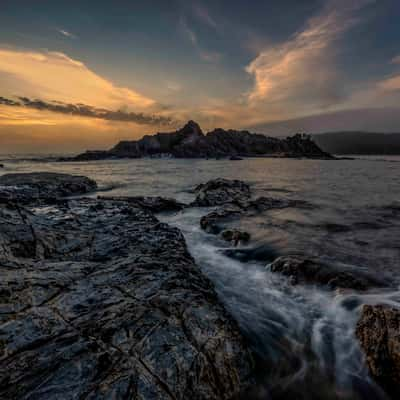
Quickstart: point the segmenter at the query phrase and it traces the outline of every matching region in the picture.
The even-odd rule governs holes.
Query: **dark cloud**
[[[131,112],[120,110],[114,111],[101,108],[97,108],[89,105],[79,103],[77,104],[72,104],[55,101],[50,102],[38,99],[30,99],[26,97],[18,97],[19,101],[6,98],[0,96],[0,105],[15,106],[21,106],[38,110],[43,110],[58,113],[86,117],[91,118],[95,118],[112,121],[131,122],[146,125],[172,125],[175,121],[168,117],[147,114]]]

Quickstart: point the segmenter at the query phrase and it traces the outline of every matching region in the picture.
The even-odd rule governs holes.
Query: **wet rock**
[[[43,202],[52,200],[63,197],[88,193],[97,189],[97,185],[95,181],[84,176],[71,175],[67,174],[47,172],[38,172],[34,173],[21,173],[7,174],[0,176],[0,200],[7,201],[11,200],[26,204],[39,201]]]
[[[356,335],[365,354],[368,367],[371,375],[384,389],[394,399],[399,398],[400,392],[400,310],[386,305],[364,305],[362,311],[361,316],[356,329]]]
[[[347,266],[328,263],[324,261],[310,257],[299,255],[281,256],[268,266],[272,272],[280,273],[285,276],[289,277],[292,284],[305,284],[307,283],[323,285],[331,289],[339,288],[361,290],[366,290],[372,287],[382,287],[387,286],[387,282],[361,270]]]
[[[149,212],[128,202],[92,199],[74,199],[66,202],[28,208],[12,203],[0,203],[0,369],[0,398],[9,399],[112,399],[230,399],[251,383],[249,376],[252,370],[252,356],[237,327],[220,303],[210,281],[202,275],[188,251],[181,232],[159,221]]]
[[[222,239],[226,241],[231,242],[236,246],[241,242],[248,242],[250,239],[250,235],[248,232],[237,229],[227,229],[223,231],[222,231],[220,235]]]
[[[200,207],[206,207],[215,206],[238,201],[243,201],[249,199],[251,194],[249,185],[239,180],[233,180],[218,178],[217,179],[211,180],[204,184],[200,184],[195,188],[195,192],[197,195],[195,201],[190,205]]]
[[[297,200],[278,199],[274,198],[261,197],[253,200],[236,201],[232,203],[228,203],[224,204],[220,207],[204,216],[200,220],[200,225],[202,229],[209,233],[218,234],[223,230],[222,223],[226,222],[239,217],[256,215],[262,212],[273,209],[279,209],[291,207],[295,207],[308,208],[312,206],[308,203],[303,201]]]
[[[175,199],[156,196],[157,197],[147,196],[108,196],[98,196],[98,200],[99,199],[106,201],[121,201],[126,202],[133,206],[141,208],[149,211],[155,213],[171,211],[179,211],[185,208],[186,204],[178,202]]]
[[[0,162],[0,168],[4,168],[4,164],[1,164]]]
[[[267,245],[263,245],[250,248],[244,248],[226,249],[222,250],[222,253],[231,258],[244,262],[256,261],[261,262],[270,262],[277,258],[277,254],[275,250]]]

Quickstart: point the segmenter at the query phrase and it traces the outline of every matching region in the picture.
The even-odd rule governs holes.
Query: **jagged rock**
[[[198,185],[194,190],[197,195],[195,201],[190,205],[200,207],[206,207],[215,206],[238,201],[243,201],[249,199],[251,194],[249,185],[239,180],[230,180],[228,179],[218,178],[207,182],[207,183]]]
[[[179,211],[185,208],[186,204],[178,202],[174,199],[170,198],[165,198],[157,196],[156,197],[148,196],[121,196],[117,197],[103,196],[98,196],[98,199],[104,200],[115,201],[123,201],[129,203],[129,204],[149,211],[154,213],[172,211]]]
[[[216,129],[204,135],[199,125],[193,121],[189,121],[183,128],[171,133],[160,133],[145,136],[141,139],[136,141],[121,141],[109,151],[88,151],[70,160],[80,161],[85,160],[94,160],[110,158],[134,158],[146,156],[165,155],[181,158],[219,158],[233,157],[238,160],[242,156],[265,156],[288,157],[301,157],[327,159],[334,159],[331,155],[321,150],[309,136],[298,134],[285,139],[267,137],[261,134],[253,134],[247,131],[243,131]]]
[[[310,283],[323,285],[331,289],[344,288],[359,290],[366,290],[372,287],[383,287],[388,285],[385,281],[374,276],[359,269],[341,265],[331,264],[315,258],[298,255],[291,255],[287,256],[282,256],[278,258],[269,265],[270,271],[280,273],[285,276],[289,277],[292,284],[303,284]]]
[[[148,211],[121,201],[90,199],[76,199],[28,209],[14,203],[0,203],[0,376],[0,398],[7,399],[136,399],[141,400],[160,399],[231,399],[251,383],[252,356],[237,327],[221,305],[209,280],[202,275],[188,251],[181,231],[160,222]]]
[[[219,234],[223,228],[222,229],[221,223],[243,216],[251,216],[272,209],[276,209],[292,207],[312,207],[309,203],[299,200],[292,200],[261,197],[253,200],[237,201],[233,203],[224,204],[220,207],[204,216],[200,220],[200,224],[201,228],[209,233]]]
[[[365,354],[368,367],[371,375],[387,392],[394,399],[399,398],[400,392],[400,310],[386,305],[364,305],[362,311],[361,316],[356,329],[356,335]]]
[[[19,173],[7,174],[0,176],[0,201],[7,201],[11,200],[26,204],[38,201],[48,201],[67,196],[84,194],[93,191],[97,189],[97,185],[95,181],[84,176],[79,176],[59,173],[45,172],[37,172],[33,173]]]
[[[226,230],[222,231],[220,235],[222,239],[226,241],[231,242],[236,246],[241,242],[248,242],[250,239],[250,235],[248,232],[237,229],[224,229]]]

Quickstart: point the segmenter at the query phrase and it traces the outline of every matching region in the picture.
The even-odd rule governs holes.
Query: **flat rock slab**
[[[303,284],[307,283],[323,285],[331,289],[341,288],[345,289],[366,290],[372,287],[382,287],[387,286],[387,282],[359,269],[345,266],[328,263],[315,258],[298,255],[292,255],[288,256],[281,256],[268,266],[272,272],[280,273],[285,276],[289,277],[292,284]]]
[[[362,311],[360,319],[357,325],[356,333],[366,357],[366,361],[371,375],[387,392],[394,399],[398,399],[400,395],[400,309],[391,307],[386,305],[364,305]]]
[[[95,181],[84,176],[71,175],[67,174],[47,172],[38,172],[34,173],[19,173],[7,174],[0,176],[0,201],[7,201],[11,200],[26,204],[36,202],[43,202],[63,197],[85,194],[93,191],[97,189],[97,185]]]
[[[159,222],[150,212],[121,201],[104,201],[93,199],[76,199],[63,203],[27,209],[14,203],[0,203],[0,371],[0,398],[9,399],[186,399],[231,399],[251,383],[252,356],[235,323],[220,304],[210,281],[202,275],[188,251],[181,231]]]

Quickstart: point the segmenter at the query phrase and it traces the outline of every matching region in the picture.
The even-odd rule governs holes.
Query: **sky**
[[[173,131],[190,119],[196,120],[206,131],[217,127],[249,130],[272,135],[286,135],[299,131],[320,132],[338,130],[400,131],[400,0],[147,0],[81,1],[69,0],[0,0],[0,153],[73,152],[89,149],[106,149],[120,140],[139,138],[148,133]]]

